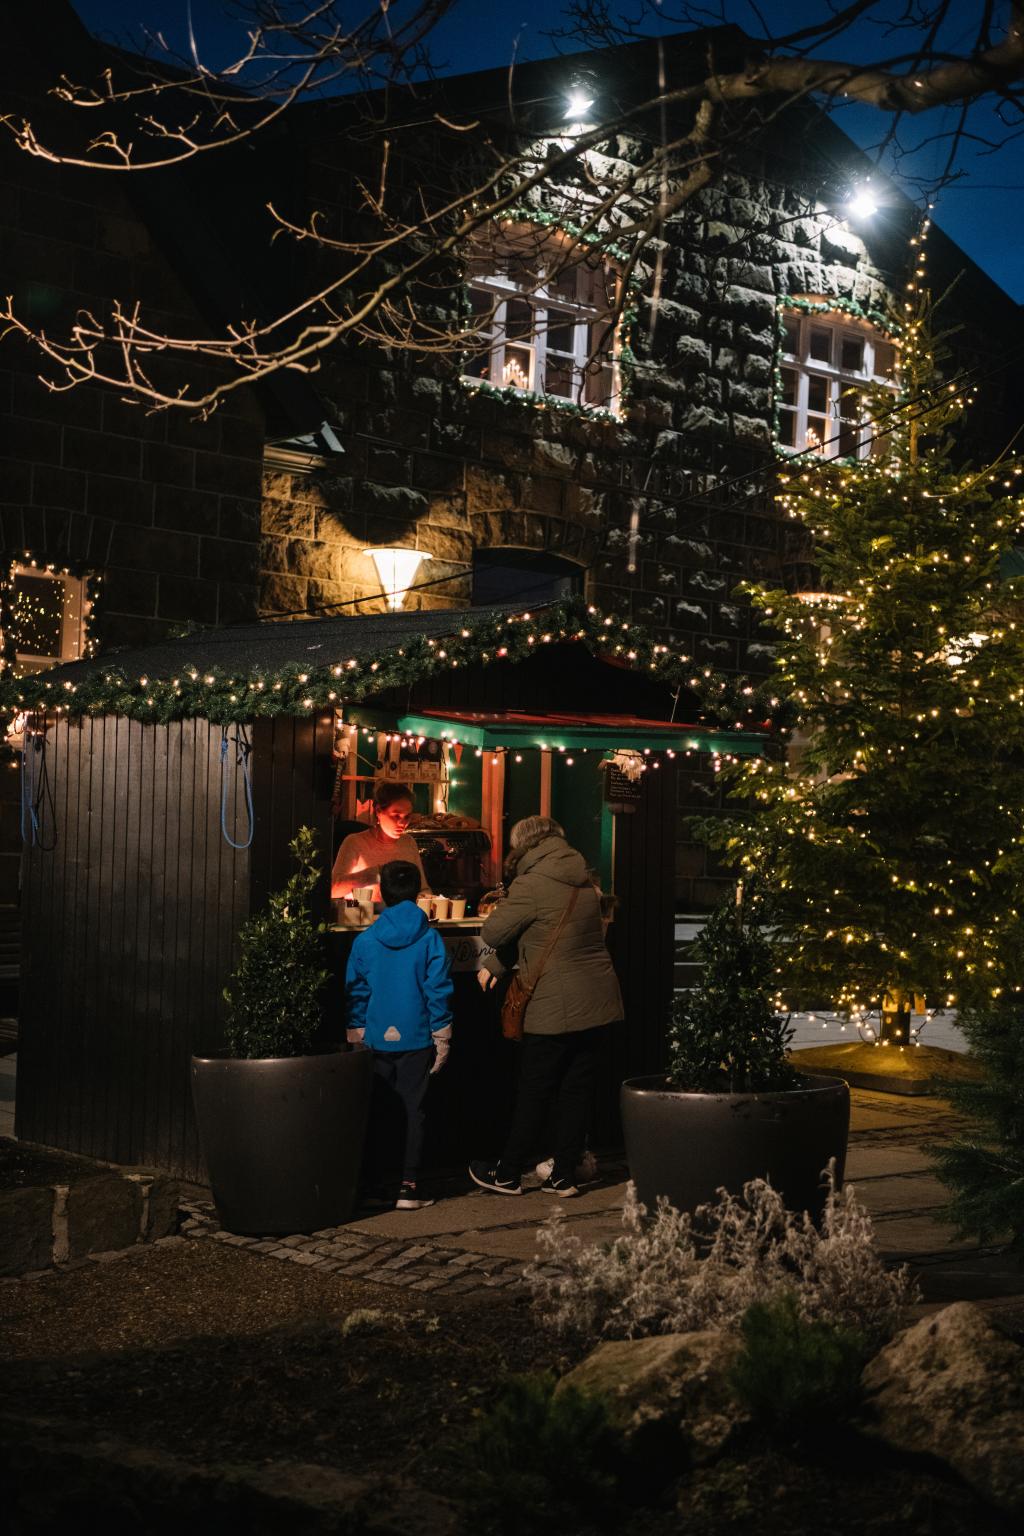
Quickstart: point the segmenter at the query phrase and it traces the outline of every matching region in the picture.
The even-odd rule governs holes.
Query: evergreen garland
[[[298,867],[283,889],[270,895],[267,911],[250,916],[240,929],[240,962],[223,994],[229,1010],[225,1034],[230,1053],[236,1058],[261,1059],[297,1056],[310,1053],[321,1021],[320,992],[330,975],[323,965],[323,936],[327,925],[313,921],[309,899],[319,879],[315,833],[308,827],[301,827],[289,847]]]
[[[1024,1005],[1017,999],[992,1007],[964,1009],[957,1020],[983,1073],[979,1080],[948,1085],[948,1097],[974,1122],[969,1130],[949,1142],[930,1147],[940,1177],[952,1189],[953,1197],[945,1215],[957,1226],[959,1236],[978,1238],[982,1243],[1010,1239],[1011,1250],[1024,1260]]]
[[[72,668],[0,681],[0,709],[12,713],[51,712],[76,717],[109,713],[158,724],[198,716],[219,724],[241,723],[258,718],[310,715],[314,711],[364,699],[453,668],[525,659],[546,644],[570,640],[666,683],[671,689],[689,689],[700,697],[702,723],[732,729],[762,729],[778,701],[772,684],[755,685],[695,666],[691,657],[651,638],[642,628],[573,598],[519,616],[489,615],[464,621],[448,638],[412,635],[405,644],[374,656],[351,656],[343,646],[345,625],[339,623],[338,660],[311,667],[295,662],[275,670],[230,673],[218,668],[200,671],[183,645],[180,669],[172,676],[131,675],[113,659],[76,682]],[[301,644],[302,625],[296,625],[297,644]]]

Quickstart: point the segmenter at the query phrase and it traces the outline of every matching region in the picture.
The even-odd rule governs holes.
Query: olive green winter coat
[[[480,932],[484,943],[499,951],[505,950],[508,963],[517,963],[524,985],[531,985],[531,968],[535,971],[576,886],[581,890],[573,913],[566,921],[543,970],[525,1014],[524,1026],[526,1033],[554,1035],[587,1029],[622,1019],[623,1007],[619,985],[604,940],[599,896],[590,880],[583,857],[561,837],[550,836],[523,855],[507,895],[486,919]],[[502,956],[487,954],[483,963],[497,976],[506,969]],[[515,943],[515,961],[510,951]]]

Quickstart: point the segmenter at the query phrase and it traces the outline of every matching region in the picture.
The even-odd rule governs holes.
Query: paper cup
[[[423,894],[417,897],[416,905],[425,913],[429,920],[433,916],[434,898],[430,895]]]
[[[436,921],[447,921],[451,914],[451,903],[450,899],[444,896],[435,896],[434,900],[435,914]]]
[[[450,902],[450,916],[453,921],[458,920],[463,920],[466,915],[466,907],[467,903],[465,898],[452,898]]]

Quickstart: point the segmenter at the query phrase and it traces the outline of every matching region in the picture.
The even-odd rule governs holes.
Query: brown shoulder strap
[[[535,988],[555,946],[565,924],[575,907],[580,893],[580,887],[574,887],[553,934],[549,940],[542,955],[540,962],[530,982],[531,991]]]

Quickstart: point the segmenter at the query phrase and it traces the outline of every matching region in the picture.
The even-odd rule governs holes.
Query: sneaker
[[[362,1192],[357,1200],[359,1208],[369,1210],[377,1210],[392,1209],[394,1205],[394,1197],[378,1188]]]
[[[587,1183],[595,1179],[598,1172],[598,1166],[596,1158],[590,1150],[585,1150],[575,1172],[575,1176],[578,1182]],[[536,1176],[543,1181],[549,1180],[554,1169],[554,1158],[548,1158],[538,1163],[535,1168]]]
[[[521,1196],[523,1192],[520,1179],[498,1180],[498,1167],[482,1162],[469,1163],[468,1171],[472,1180],[481,1188],[497,1194],[516,1196]]]
[[[434,1199],[420,1197],[417,1193],[417,1188],[414,1183],[406,1181],[401,1184],[395,1206],[396,1210],[415,1210],[430,1207],[435,1203]]]
[[[562,1198],[566,1198],[578,1196],[579,1191],[576,1185],[563,1178],[548,1177],[541,1187],[541,1193],[553,1193]]]

